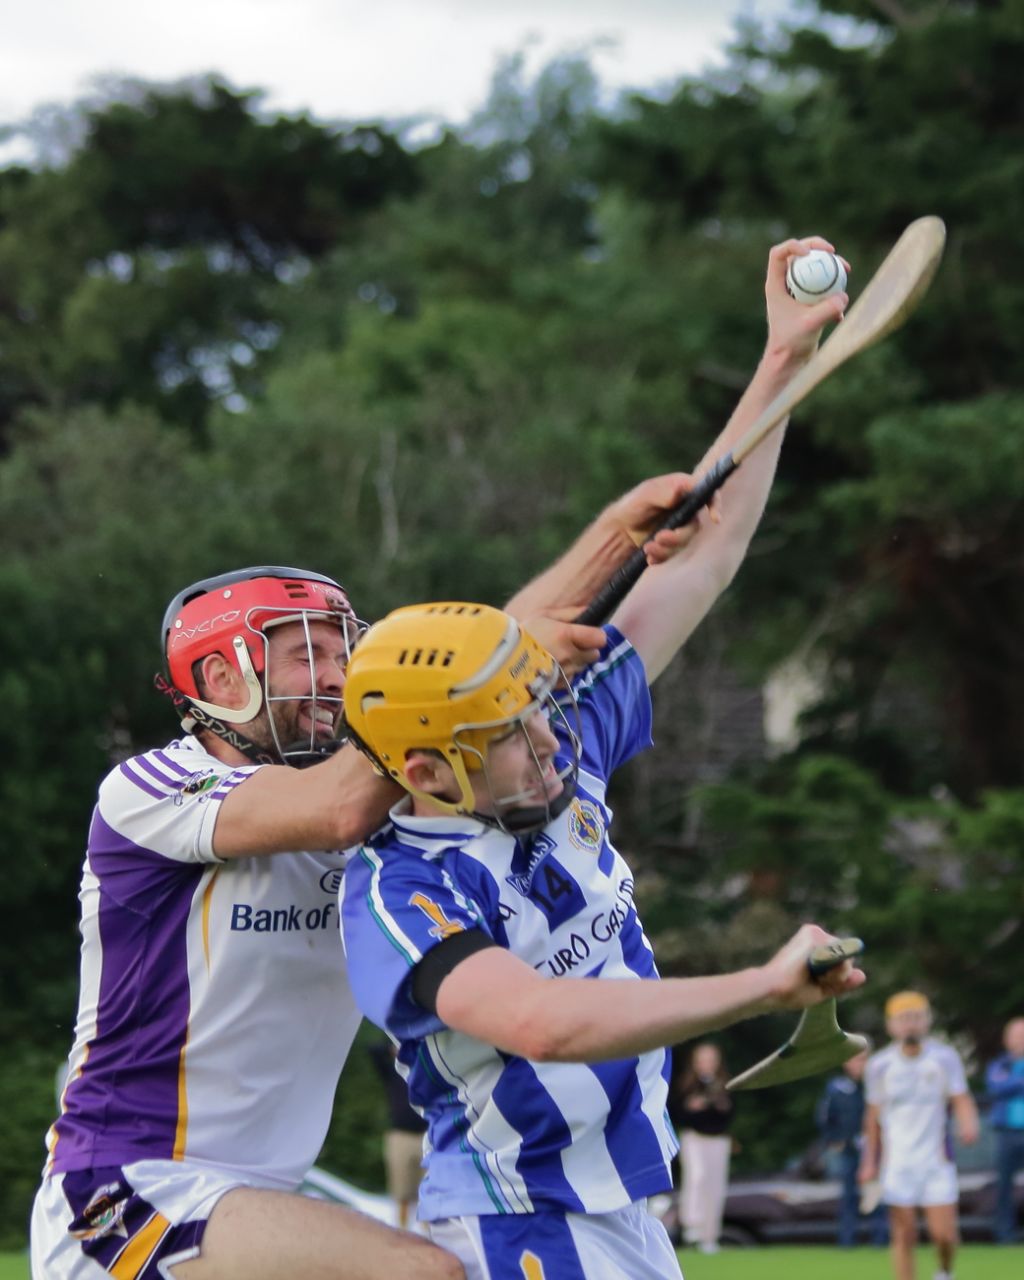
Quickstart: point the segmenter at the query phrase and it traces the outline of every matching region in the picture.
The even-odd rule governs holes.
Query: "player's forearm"
[[[869,1107],[866,1113],[863,1131],[863,1139],[862,1164],[877,1169],[880,1154],[881,1142],[881,1130],[876,1108]]]
[[[718,577],[723,591],[736,573],[762,517],[775,475],[786,425],[784,420],[742,463],[736,472],[726,481],[721,494],[721,521],[704,529],[695,548],[709,561],[709,570]],[[787,351],[768,348],[765,352],[750,382],[723,431],[698,465],[697,473],[701,474],[733,448],[745,435],[760,414],[789,383],[806,362],[806,357],[796,357]]]
[[[499,970],[493,970],[495,981],[463,981],[470,965],[485,966],[502,961],[488,950],[456,967],[438,992],[437,1012],[448,1025],[518,1056],[541,1062],[603,1061],[632,1056],[713,1031],[765,1011],[770,1007],[771,981],[765,969],[755,968],[727,975],[702,978],[641,981],[562,978],[520,983],[503,991]],[[492,992],[489,1002],[478,999],[483,984]]]
[[[573,979],[548,981],[534,1011],[527,1014],[520,1031],[530,1039],[530,1057],[538,1061],[599,1061],[628,1057],[709,1033],[766,1011],[770,985],[762,969],[751,969],[731,974],[704,978],[615,983]]]
[[[973,1143],[977,1138],[979,1126],[979,1120],[977,1108],[972,1096],[968,1093],[953,1096],[952,1103],[958,1133],[962,1141]]]
[[[615,571],[633,552],[637,545],[626,526],[617,516],[613,503],[597,517],[555,563],[519,590],[505,606],[507,612],[522,621],[554,609],[575,608],[582,610],[605,584]]]
[[[629,524],[631,492],[608,506],[557,561],[514,595],[505,608],[520,621],[556,608],[585,607],[642,542],[642,532]],[[696,546],[705,578],[717,580],[711,603],[734,576],[760,519],[774,475],[784,428],[780,426],[750,457],[728,482],[730,520],[714,526],[707,521]],[[760,412],[785,387],[804,362],[786,350],[767,349],[748,386],[722,432],[702,460],[697,472],[702,472],[741,439]],[[678,568],[687,557],[677,556],[666,567]]]
[[[709,612],[736,575],[764,512],[776,470],[783,434],[781,426],[750,454],[721,490],[719,521],[704,520],[696,538],[681,555],[647,570],[612,618],[618,628],[631,640],[643,659],[649,682],[653,683]],[[724,455],[744,434],[764,407],[785,387],[802,362],[767,351],[730,421],[700,464],[699,472]]]
[[[366,758],[349,745],[322,763],[301,771],[284,766],[266,766],[235,788],[224,801],[217,818],[213,842],[215,854],[223,858],[301,851],[329,851],[351,847],[367,837],[384,822],[389,808],[403,793],[396,785],[378,775]]]

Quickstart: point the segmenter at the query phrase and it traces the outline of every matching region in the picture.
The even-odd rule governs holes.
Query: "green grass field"
[[[758,1249],[727,1249],[716,1255],[707,1256],[691,1251],[681,1252],[680,1257],[686,1280],[891,1280],[887,1251],[865,1248],[848,1251],[813,1247],[773,1247]],[[961,1251],[956,1272],[957,1280],[1019,1280],[1024,1274],[1024,1247],[1002,1248],[980,1245],[967,1245]],[[0,1254],[0,1280],[29,1280],[28,1257],[23,1253]],[[923,1248],[918,1254],[918,1280],[931,1280],[933,1272],[933,1253]]]
[[[679,1253],[685,1280],[893,1280],[887,1250],[863,1247],[854,1250],[814,1247],[770,1247],[757,1249],[725,1249],[717,1255],[705,1256],[691,1250]],[[1020,1280],[1024,1275],[1024,1247],[1002,1248],[983,1245],[965,1245],[959,1253],[956,1271],[957,1280]],[[917,1280],[931,1280],[934,1270],[934,1254],[930,1249],[918,1250]]]

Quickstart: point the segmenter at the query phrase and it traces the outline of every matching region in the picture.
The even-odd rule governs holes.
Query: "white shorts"
[[[172,1280],[171,1266],[198,1256],[207,1219],[223,1194],[246,1183],[238,1174],[179,1161],[146,1160],[119,1167],[55,1174],[45,1179],[37,1193],[31,1217],[31,1273],[33,1280],[100,1280],[113,1274],[124,1280]]]
[[[959,1198],[958,1182],[955,1165],[947,1159],[926,1165],[904,1166],[883,1169],[881,1180],[881,1200],[888,1205],[899,1207],[921,1207],[947,1205],[955,1205]]]
[[[594,1214],[544,1212],[528,1214],[487,1215],[445,1219],[427,1224],[431,1240],[455,1254],[465,1266],[467,1280],[682,1280],[677,1256],[661,1223],[649,1213],[644,1200],[612,1213]]]

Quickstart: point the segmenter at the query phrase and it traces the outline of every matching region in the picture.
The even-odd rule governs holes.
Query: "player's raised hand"
[[[553,655],[567,676],[571,677],[597,660],[607,641],[607,635],[601,627],[575,623],[573,619],[578,613],[578,609],[574,606],[563,609],[552,609],[541,615],[535,615],[526,619],[523,624],[526,630]]]
[[[684,472],[673,472],[650,478],[640,483],[609,507],[606,514],[611,515],[637,546],[642,546],[649,566],[663,563],[689,545],[699,530],[701,516],[677,529],[657,530],[666,515],[693,489],[694,477]],[[708,516],[716,524],[720,518],[717,493],[706,508]]]
[[[786,272],[790,259],[811,249],[820,249],[835,252],[833,244],[819,236],[809,236],[800,239],[792,238],[774,246],[770,249],[765,289],[769,327],[768,350],[794,358],[806,358],[816,349],[824,325],[841,319],[849,302],[847,292],[833,294],[814,304],[797,302],[786,289]],[[837,254],[849,275],[851,267],[844,257]]]

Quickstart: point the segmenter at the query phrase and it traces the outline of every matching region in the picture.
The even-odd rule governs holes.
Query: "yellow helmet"
[[[472,603],[444,602],[409,606],[393,612],[365,632],[348,663],[344,693],[345,718],[353,738],[382,770],[411,792],[455,813],[472,813],[507,830],[535,829],[563,810],[574,793],[579,761],[579,736],[567,722],[561,701],[567,700],[575,712],[575,698],[564,688],[557,702],[552,694],[563,678],[556,660],[510,616],[499,609]],[[540,710],[565,725],[572,750],[571,764],[563,770],[563,793],[538,814],[522,814],[511,823],[477,812],[469,772],[486,771],[487,745],[493,738],[505,735],[515,723],[523,724]],[[437,751],[454,771],[462,796],[458,802],[449,803],[417,791],[405,777],[404,764],[410,751]]]
[[[885,1004],[884,1013],[887,1018],[907,1012],[930,1012],[930,1004],[927,997],[922,993],[911,990],[906,990],[891,995]]]

